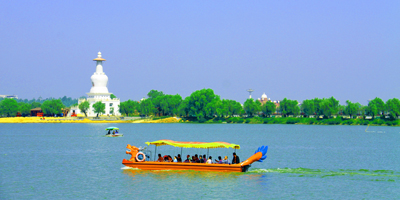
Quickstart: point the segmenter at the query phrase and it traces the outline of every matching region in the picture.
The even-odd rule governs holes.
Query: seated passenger
[[[197,163],[199,159],[197,154],[195,154],[194,158],[196,159],[193,161]]]
[[[166,154],[164,157],[164,162],[168,162],[168,156]]]
[[[201,155],[199,158],[199,162],[198,160],[199,163],[204,163],[204,160]]]
[[[222,164],[230,164],[228,160],[228,156],[225,156],[223,160],[222,159]]]
[[[206,163],[207,162],[207,158],[205,154],[203,156],[204,163]]]
[[[155,162],[163,162],[164,160],[162,156],[160,155],[162,154],[158,154],[158,160]]]
[[[187,155],[187,159],[183,162],[186,163],[190,163],[190,159],[189,161],[190,155]]]
[[[173,162],[173,160],[171,156],[169,155],[167,156],[168,162]]]
[[[196,163],[196,161],[195,156],[192,156],[191,163]]]
[[[206,164],[212,164],[212,156],[209,156],[209,158],[206,162]]]
[[[182,162],[182,159],[180,154],[178,154],[177,158],[177,162]]]
[[[216,158],[215,163],[216,164],[222,164],[222,160],[221,156],[218,156],[218,161]]]
[[[176,156],[174,156],[173,162],[178,162],[178,161]]]

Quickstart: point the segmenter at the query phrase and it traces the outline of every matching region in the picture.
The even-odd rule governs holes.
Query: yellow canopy
[[[227,143],[225,142],[208,142],[210,143],[204,142],[184,142],[168,140],[157,140],[159,141],[150,142],[146,142],[147,145],[155,145],[157,146],[168,145],[176,147],[191,148],[205,148],[203,149],[212,148],[227,148],[240,149],[240,145]]]

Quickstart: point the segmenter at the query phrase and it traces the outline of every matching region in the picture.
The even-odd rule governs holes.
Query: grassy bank
[[[87,118],[83,119],[66,118],[58,117],[60,118],[54,117],[46,117],[43,119],[40,117],[9,117],[7,118],[0,118],[0,123],[177,123],[178,119],[174,117],[167,117],[154,119],[150,118],[149,119],[127,120],[107,120],[107,118],[101,118],[98,120],[92,120]]]
[[[361,119],[352,119],[332,118],[328,119],[304,118],[296,118],[292,117],[274,118],[252,117],[250,118],[232,117],[230,118],[216,118],[207,120],[203,122],[193,118],[185,118],[181,120],[181,122],[204,123],[227,123],[250,124],[291,124],[324,125],[372,125],[395,126],[400,126],[400,120],[391,120],[375,119],[371,120]]]
[[[195,118],[181,118],[179,119],[175,117],[158,117],[142,119],[132,120],[107,120],[106,118],[99,120],[91,120],[86,118],[81,120],[74,119],[62,118],[46,117],[45,120],[38,117],[11,117],[9,118],[0,118],[0,123],[179,123],[199,123],[212,124],[217,123],[240,124],[295,124],[318,125],[362,125],[395,126],[400,126],[400,120],[391,120],[375,119],[371,120],[361,119],[349,119],[335,118],[327,119],[305,118],[296,118],[292,117],[278,118],[268,118],[258,117],[244,118],[240,117],[222,118],[214,118],[212,119],[199,121]]]

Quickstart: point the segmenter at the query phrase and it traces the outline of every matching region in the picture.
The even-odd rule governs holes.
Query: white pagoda
[[[90,103],[90,107],[87,112],[88,117],[98,116],[94,111],[93,104],[100,101],[105,105],[105,113],[102,115],[110,115],[108,116],[114,115],[118,116],[120,115],[119,111],[120,99],[116,98],[111,99],[110,95],[113,93],[109,93],[107,86],[108,82],[108,77],[103,71],[103,61],[107,61],[101,56],[101,52],[98,52],[98,57],[92,60],[96,62],[96,70],[91,77],[92,86],[89,93],[87,93],[88,97],[87,99],[79,99],[77,104],[81,104],[82,102],[87,101]],[[69,116],[75,112],[75,114],[80,114],[85,115],[79,110],[79,106],[76,107],[72,107]]]

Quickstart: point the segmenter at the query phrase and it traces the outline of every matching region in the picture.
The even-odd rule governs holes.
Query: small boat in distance
[[[242,162],[237,164],[215,164],[197,163],[175,162],[158,162],[154,160],[150,161],[151,156],[151,152],[145,148],[138,148],[129,144],[126,146],[129,150],[125,153],[131,155],[131,158],[129,160],[123,159],[122,164],[128,167],[145,170],[185,170],[208,171],[236,172],[246,172],[250,168],[252,163],[256,161],[261,162],[266,159],[267,155],[268,146],[264,146],[260,147],[256,150],[254,155]],[[156,156],[156,151],[158,146],[167,145],[177,147],[181,147],[181,155],[182,153],[182,148],[200,148],[204,149],[217,148],[227,148],[240,149],[240,145],[223,142],[212,142],[208,143],[204,142],[183,142],[168,140],[159,140],[152,142],[146,142],[147,145],[155,145],[155,152],[154,156]]]
[[[120,128],[114,127],[109,127],[104,130],[108,131],[106,135],[104,136],[109,137],[122,137],[123,135],[124,134],[120,134],[118,133],[119,129]]]

